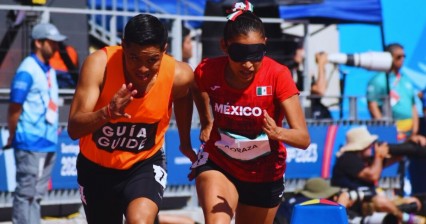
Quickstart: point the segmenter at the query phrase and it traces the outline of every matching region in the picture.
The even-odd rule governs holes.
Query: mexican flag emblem
[[[265,96],[272,95],[272,86],[258,86],[256,90],[256,95],[259,96]]]

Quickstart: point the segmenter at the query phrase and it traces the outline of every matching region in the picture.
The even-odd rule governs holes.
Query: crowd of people
[[[391,71],[375,75],[368,84],[367,93],[368,106],[372,119],[382,120],[387,99],[396,123],[398,144],[383,143],[364,126],[351,128],[346,134],[346,142],[337,154],[331,180],[316,178],[309,179],[303,189],[285,199],[286,145],[303,150],[310,146],[310,137],[299,96],[303,83],[301,67],[304,59],[303,45],[298,47],[294,54],[295,66],[290,69],[267,56],[267,35],[262,20],[253,13],[253,5],[247,1],[235,3],[228,16],[220,44],[224,56],[203,59],[194,69],[188,64],[192,51],[190,30],[184,27],[182,34],[182,60],[177,60],[167,52],[169,38],[167,28],[157,17],[147,14],[133,16],[125,25],[121,46],[107,46],[90,54],[80,66],[76,50],[64,43],[65,38],[52,23],[40,23],[32,28],[32,53],[22,61],[12,82],[8,115],[9,138],[5,148],[14,148],[17,186],[14,193],[12,219],[13,223],[40,223],[40,202],[46,192],[55,159],[58,125],[58,88],[75,88],[67,126],[70,138],[79,140],[80,152],[77,159],[77,179],[87,223],[122,223],[124,218],[127,223],[158,223],[193,222],[193,220],[158,215],[166,188],[167,172],[164,147],[165,137],[173,113],[179,133],[179,149],[192,163],[188,177],[195,182],[199,204],[203,211],[205,223],[277,223],[290,222],[293,206],[309,199],[324,198],[337,202],[347,208],[348,219],[370,216],[375,213],[386,213],[386,223],[426,223],[426,219],[418,214],[424,202],[408,194],[390,197],[382,192],[378,184],[384,168],[395,163],[409,168],[405,174],[414,193],[426,193],[426,183],[420,176],[426,153],[420,152],[426,145],[426,140],[415,103],[415,97],[422,97],[426,113],[426,90],[418,94],[408,79],[400,72],[405,56],[403,45],[391,43],[385,50],[391,53],[393,59]],[[326,74],[327,54],[321,51],[315,55],[318,70],[311,87],[312,113],[315,119],[333,119],[332,113],[320,102],[327,88]],[[194,104],[199,117],[201,149],[193,150],[190,135]],[[288,125],[282,126],[284,119]]]

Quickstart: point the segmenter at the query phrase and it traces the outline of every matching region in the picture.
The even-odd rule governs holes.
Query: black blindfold
[[[228,48],[228,54],[231,59],[236,62],[241,62],[250,61],[257,62],[261,61],[266,53],[266,45],[264,44],[251,44],[247,45],[247,44],[232,43]]]

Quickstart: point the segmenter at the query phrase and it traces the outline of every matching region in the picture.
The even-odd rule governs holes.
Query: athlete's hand
[[[115,94],[112,98],[107,108],[107,112],[108,116],[112,119],[116,119],[122,117],[131,118],[131,115],[125,112],[125,109],[129,103],[133,100],[135,95],[137,94],[137,90],[132,90],[133,85],[134,84],[130,83],[128,85],[124,84],[122,86]]]
[[[201,142],[207,142],[209,140],[211,131],[212,129],[212,124],[209,124],[201,127],[200,134],[199,138]]]
[[[281,132],[281,128],[277,126],[275,120],[269,116],[269,115],[266,110],[263,110],[264,117],[263,122],[262,130],[268,135],[269,139],[274,140],[279,140],[280,138],[279,139]]]
[[[180,145],[179,148],[180,152],[186,156],[186,157],[190,159],[191,163],[194,163],[197,159],[197,155],[196,153],[191,146],[184,146]]]

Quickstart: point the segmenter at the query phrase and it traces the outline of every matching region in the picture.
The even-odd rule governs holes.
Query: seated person
[[[299,204],[312,199],[327,199],[338,203],[346,207],[350,206],[353,202],[350,201],[348,193],[344,192],[341,195],[341,189],[338,187],[332,187],[327,180],[320,178],[310,178],[305,184],[302,190],[296,191],[294,195],[285,199],[282,203],[278,209],[277,214],[274,221],[275,224],[280,223],[291,223],[291,216],[293,211],[293,207],[297,204]]]
[[[346,134],[346,145],[343,146],[338,153],[338,157],[334,166],[332,176],[331,185],[351,190],[367,189],[371,194],[371,201],[357,201],[350,209],[364,216],[369,215],[372,211],[389,213],[395,216],[404,223],[426,223],[424,217],[417,216],[403,212],[398,208],[397,204],[406,204],[415,203],[418,212],[422,206],[417,198],[411,197],[404,198],[397,201],[392,201],[383,193],[378,192],[377,184],[381,176],[383,168],[400,160],[401,157],[390,157],[388,143],[377,144],[378,135],[371,135],[365,126],[351,128]]]

